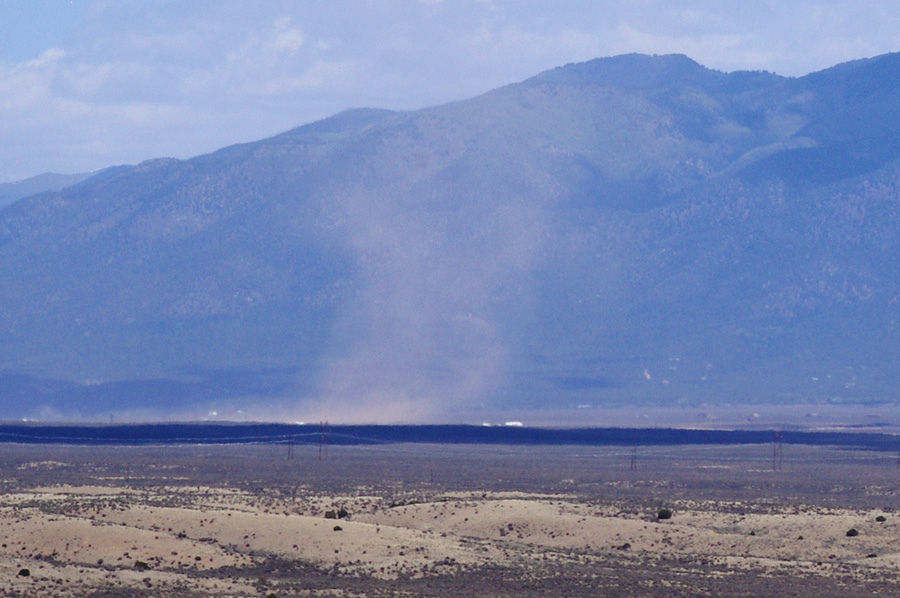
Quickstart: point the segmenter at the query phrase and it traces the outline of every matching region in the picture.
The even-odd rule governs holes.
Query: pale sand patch
[[[614,548],[628,540],[633,544],[644,539],[648,546],[638,549],[649,549],[652,542],[661,537],[660,527],[636,518],[632,519],[592,516],[576,511],[569,505],[560,501],[507,499],[505,500],[445,501],[396,507],[373,515],[362,515],[360,519],[380,524],[486,539],[525,543],[551,547]]]
[[[676,509],[674,518],[656,522],[651,515],[610,514],[611,510],[594,510],[557,500],[482,500],[475,501],[444,501],[401,506],[376,513],[361,515],[358,519],[377,524],[465,536],[496,541],[517,542],[547,547],[607,549],[624,549],[654,553],[674,553],[707,556],[734,556],[779,561],[857,561],[868,566],[892,566],[900,562],[897,543],[900,527],[894,523],[875,521],[876,513],[849,510],[831,511],[817,509],[787,513],[738,515],[716,510],[714,504],[698,505],[701,509]],[[845,535],[852,527],[860,533],[855,538]]]
[[[119,523],[133,529],[163,529],[195,539],[209,539],[221,546],[244,552],[259,551],[329,567],[336,565],[390,578],[401,572],[413,572],[440,562],[450,561],[459,564],[471,564],[502,560],[500,551],[461,540],[453,536],[443,537],[436,534],[400,526],[381,525],[344,519],[338,520],[312,516],[252,513],[235,511],[203,512],[185,508],[140,507],[124,510],[103,511],[107,521]]]
[[[85,566],[76,564],[54,563],[30,559],[16,559],[0,556],[0,595],[10,595],[14,593],[27,596],[69,596],[72,588],[101,587],[107,586],[144,588],[165,586],[198,589],[209,592],[221,589],[236,593],[253,594],[254,588],[246,582],[230,580],[226,583],[221,580],[200,578],[187,579],[177,572],[151,570],[117,569]],[[17,572],[26,567],[32,574],[27,577],[19,576]]]
[[[128,567],[141,560],[155,568],[182,568],[205,569],[246,564],[246,557],[227,553],[213,544],[178,538],[175,534],[141,529],[81,518],[49,515],[33,510],[13,512],[5,508],[0,514],[0,531],[6,540],[0,546],[0,556],[37,558],[42,557],[62,562],[92,565],[102,564]]]
[[[42,470],[52,470],[62,468],[69,467],[69,464],[64,462],[49,460],[44,461],[34,461],[21,464],[15,468],[21,470],[37,469]]]

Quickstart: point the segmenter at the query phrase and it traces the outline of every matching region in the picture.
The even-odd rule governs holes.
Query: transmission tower
[[[327,459],[328,455],[328,425],[327,421],[319,422],[319,444],[318,459],[320,460]]]
[[[781,471],[783,462],[783,436],[781,432],[775,432],[773,440],[773,450],[772,471]]]

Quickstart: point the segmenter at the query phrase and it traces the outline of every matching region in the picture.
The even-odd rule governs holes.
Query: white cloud
[[[29,68],[42,68],[44,67],[53,66],[66,55],[64,50],[57,48],[50,48],[45,51],[37,58],[25,62],[24,67]]]
[[[79,63],[72,66],[61,75],[63,79],[77,94],[82,95],[94,93],[102,89],[110,80],[113,74],[113,66],[109,64],[91,64]]]
[[[302,33],[298,28],[290,27],[291,20],[290,17],[284,17],[275,21],[275,37],[272,43],[272,47],[278,51],[284,51],[293,57],[303,45],[305,40]]]

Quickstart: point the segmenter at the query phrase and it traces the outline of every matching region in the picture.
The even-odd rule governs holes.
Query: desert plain
[[[144,597],[167,596],[205,597],[524,596],[886,596],[900,593],[900,457],[889,453],[788,445],[633,447],[435,445],[319,446],[254,445],[101,447],[3,444],[0,449],[0,596]]]

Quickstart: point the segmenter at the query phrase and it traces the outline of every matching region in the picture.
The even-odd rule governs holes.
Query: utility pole
[[[293,435],[288,438],[288,460],[294,460],[294,448],[295,438]]]
[[[636,448],[632,448],[630,456],[629,471],[633,472],[637,470],[637,452]]]
[[[319,446],[318,459],[320,460],[327,459],[328,455],[328,425],[327,421],[319,422]]]

